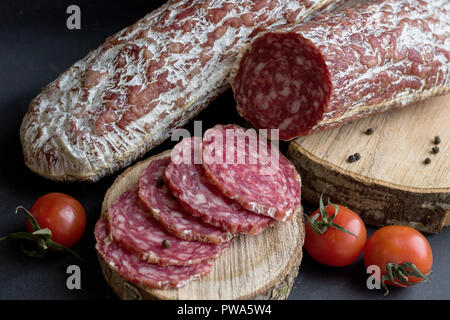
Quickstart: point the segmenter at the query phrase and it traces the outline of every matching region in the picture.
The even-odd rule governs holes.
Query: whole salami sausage
[[[138,194],[137,186],[132,186],[129,190],[125,191],[113,205],[107,210],[107,218],[109,222],[112,239],[120,246],[148,262],[163,265],[189,265],[216,258],[222,253],[222,251],[230,246],[231,241],[225,242],[219,245],[193,241],[182,240],[169,233],[154,219],[152,215],[140,200]]]
[[[169,137],[172,131],[188,122],[229,86],[227,80],[240,48],[263,28],[290,22],[299,22],[319,11],[332,8],[342,0],[171,0],[164,5],[130,26],[110,37],[98,48],[92,51],[83,59],[77,62],[46,87],[30,104],[29,110],[23,119],[20,131],[25,163],[34,172],[50,179],[63,181],[84,180],[94,181],[127,165]]]
[[[205,132],[202,143],[202,165],[208,180],[216,186],[223,194],[239,203],[247,210],[270,217],[280,221],[289,221],[294,214],[302,213],[301,198],[301,180],[293,164],[283,157],[279,150],[270,143],[263,137],[257,134],[255,130],[246,130],[236,125],[217,125]]]
[[[170,288],[179,288],[184,286],[193,280],[212,272],[212,263],[207,261],[187,266],[161,266],[156,264],[152,264],[140,259],[126,250],[118,246],[115,242],[110,239],[108,221],[104,218],[97,222],[94,232],[96,240],[96,249],[101,256],[109,266],[115,270],[121,277],[132,283],[145,286],[151,288],[165,289]]]
[[[225,231],[221,228],[215,227],[195,217],[185,210],[175,198],[164,180],[164,173],[170,162],[171,157],[169,153],[165,157],[154,157],[142,172],[139,178],[139,197],[152,214],[155,219],[159,221],[162,227],[180,239],[198,241],[209,242],[217,244],[228,241],[234,236],[230,233]]]
[[[279,128],[279,137],[285,141],[321,130],[340,126],[350,121],[384,111],[394,107],[399,107],[450,91],[450,2],[446,0],[387,0],[360,5],[318,17],[305,24],[278,27],[258,37],[242,56],[239,65],[233,73],[232,85],[239,113],[257,128]]]
[[[165,171],[168,184],[179,201],[192,215],[200,217],[206,222],[213,225],[233,233],[248,234],[259,234],[267,227],[277,221],[266,216],[256,214],[245,209],[241,205],[225,196],[212,184],[208,181],[201,164],[202,155],[201,144],[201,138],[195,137],[193,138],[185,138],[173,148],[171,158],[172,160]]]

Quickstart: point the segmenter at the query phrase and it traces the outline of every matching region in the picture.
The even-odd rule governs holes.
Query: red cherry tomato
[[[306,222],[305,233],[305,246],[306,250],[311,257],[322,264],[333,266],[346,266],[356,261],[361,254],[365,244],[367,235],[366,229],[364,223],[358,215],[344,206],[338,205],[338,212],[333,222],[356,235],[354,235],[344,232],[330,226],[323,234],[319,234],[313,229],[308,221]],[[327,215],[332,216],[335,212],[335,208],[332,204],[325,207]],[[319,209],[311,214],[310,218],[319,212]],[[320,216],[316,221],[321,221]]]
[[[86,224],[86,215],[83,207],[78,200],[68,195],[61,193],[48,193],[38,198],[29,211],[35,218],[42,229],[47,228],[51,230],[52,234],[51,239],[55,242],[66,247],[70,247],[79,241],[84,231]],[[26,224],[28,232],[32,232],[33,230],[27,218]]]
[[[433,259],[431,247],[426,238],[419,231],[407,226],[387,226],[377,230],[369,239],[365,245],[364,254],[364,261],[366,268],[371,265],[375,265],[379,266],[382,276],[387,274],[386,267],[388,263],[393,263],[399,265],[409,262],[414,264],[422,274],[427,275],[431,270]],[[422,278],[414,276],[408,276],[408,282],[416,283],[422,281]],[[394,286],[400,286],[387,279],[384,284]],[[403,285],[408,287],[408,284]],[[397,278],[394,279],[398,282]]]

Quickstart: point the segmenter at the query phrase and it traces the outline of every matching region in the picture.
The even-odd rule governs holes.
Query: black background
[[[0,236],[24,229],[24,217],[13,213],[17,205],[31,206],[35,199],[42,194],[55,191],[68,193],[80,200],[87,212],[88,222],[83,239],[73,248],[84,258],[83,263],[66,253],[51,253],[43,259],[32,259],[21,254],[19,243],[9,240],[0,243],[0,299],[118,299],[103,279],[94,248],[93,229],[99,214],[104,193],[117,175],[108,177],[95,184],[85,183],[55,183],[32,173],[24,166],[19,138],[19,126],[31,99],[40,92],[41,87],[53,80],[73,63],[101,44],[106,37],[133,23],[165,1],[133,0],[107,1],[27,0],[2,0],[0,6],[0,145],[2,154],[0,158]],[[432,280],[430,284],[422,284],[406,289],[393,289],[388,297],[384,297],[381,290],[369,291],[365,285],[367,275],[361,259],[351,266],[342,268],[332,268],[319,265],[306,255],[303,260],[299,274],[289,299],[450,299],[449,253],[450,231],[445,229],[440,235],[427,235],[433,249],[434,257]],[[217,123],[242,123],[235,110],[231,92],[227,91],[196,119],[203,120],[203,130]],[[66,286],[66,268],[72,264],[79,264],[82,274],[82,290],[68,290]],[[81,6],[81,30],[67,30],[66,25],[66,9],[71,3]],[[173,143],[167,142],[150,152],[146,156],[158,153],[171,147]],[[305,212],[315,208],[305,203]],[[192,120],[187,128],[192,129]],[[369,234],[373,232],[374,228],[369,228]]]

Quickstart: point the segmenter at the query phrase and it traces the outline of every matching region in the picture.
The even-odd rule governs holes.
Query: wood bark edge
[[[438,233],[442,231],[443,227],[450,224],[450,189],[417,189],[399,186],[367,178],[350,173],[311,154],[294,141],[289,144],[288,157],[294,164],[302,177],[302,198],[311,203],[318,204],[320,196],[325,188],[328,187],[324,196],[326,200],[329,196],[333,202],[347,206],[359,214],[366,224],[376,226],[382,226],[396,224],[407,225],[425,233]]]

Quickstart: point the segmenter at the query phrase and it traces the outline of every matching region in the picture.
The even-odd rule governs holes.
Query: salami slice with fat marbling
[[[212,184],[208,181],[201,164],[202,153],[201,146],[201,138],[195,137],[193,138],[186,138],[176,145],[172,151],[171,162],[166,169],[165,174],[168,184],[179,201],[192,215],[200,217],[206,222],[226,230],[233,233],[248,234],[257,234],[261,232],[268,226],[274,223],[276,220],[266,216],[256,214],[245,209],[241,205],[225,196]]]
[[[208,242],[218,244],[230,240],[233,236],[231,233],[206,223],[186,211],[174,197],[170,189],[166,184],[164,177],[164,173],[170,162],[170,156],[168,153],[167,156],[162,158],[154,158],[143,171],[139,178],[139,197],[153,215],[165,229],[180,239]]]
[[[208,180],[212,183],[228,197],[236,201],[249,211],[271,217],[277,220],[286,221],[290,219],[294,213],[301,212],[301,180],[294,166],[270,143],[263,137],[258,135],[254,129],[246,130],[236,125],[218,125],[205,132],[202,143],[202,164]]]
[[[183,287],[191,281],[212,272],[212,263],[207,261],[187,266],[162,266],[155,264],[151,264],[141,259],[124,249],[120,247],[110,238],[108,222],[104,217],[97,222],[95,227],[96,249],[108,265],[116,271],[123,278],[132,283],[145,286],[151,288],[163,289]]]
[[[307,23],[279,26],[257,38],[242,55],[240,62],[234,71],[231,82],[239,113],[257,128],[279,129],[279,139],[288,140],[322,130],[338,127],[348,122],[396,107],[400,107],[427,99],[432,96],[450,92],[450,2],[446,0],[384,0],[362,4],[315,18]]]
[[[231,242],[227,242],[217,245],[201,242],[181,240],[165,230],[153,216],[140,200],[138,194],[137,186],[132,186],[120,196],[118,200],[107,210],[107,217],[110,224],[112,238],[120,246],[133,253],[142,259],[148,262],[163,265],[189,265],[216,258],[222,253],[222,251],[230,246]],[[171,244],[168,248],[163,245],[164,241]]]

